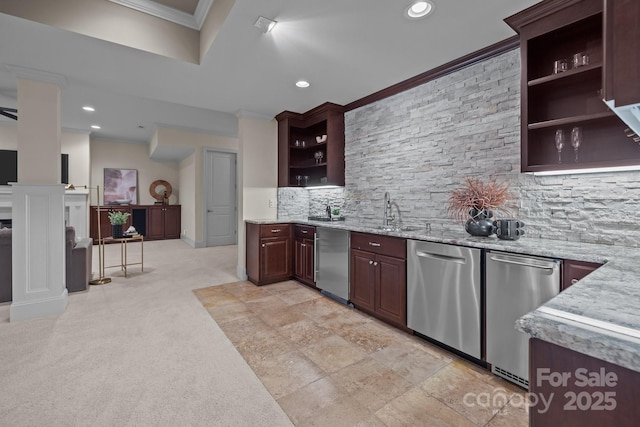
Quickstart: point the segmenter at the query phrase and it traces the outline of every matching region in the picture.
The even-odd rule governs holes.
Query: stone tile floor
[[[296,426],[504,426],[515,427],[529,425],[524,391],[477,366],[421,339],[389,326],[361,312],[338,303],[295,281],[288,281],[260,287],[245,281],[195,290],[195,294]]]

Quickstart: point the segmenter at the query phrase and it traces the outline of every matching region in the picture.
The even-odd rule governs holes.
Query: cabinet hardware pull
[[[382,245],[379,243],[373,242],[369,242],[369,245],[372,246],[376,247],[380,247]]]
[[[376,266],[379,264],[376,262],[374,262],[373,265]]]
[[[575,278],[571,280],[571,283],[572,285],[577,283],[579,280]]]
[[[266,245],[264,244],[260,245],[263,247],[266,247]]]
[[[306,230],[302,230],[300,231],[304,234],[307,234],[309,232]]]
[[[372,260],[369,260],[369,263],[370,265],[374,263],[373,262]]]
[[[272,233],[276,233],[282,231],[279,229],[272,229],[271,231]]]

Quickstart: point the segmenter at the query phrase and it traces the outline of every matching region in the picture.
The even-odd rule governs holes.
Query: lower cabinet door
[[[291,255],[290,248],[290,238],[274,238],[272,239],[262,239],[261,244],[261,281],[266,282],[281,279],[285,279],[291,276],[291,272],[290,259]]]
[[[304,263],[305,267],[304,272],[304,279],[307,283],[315,285],[314,270],[315,272],[315,260],[314,245],[313,240],[305,239],[304,256]]]
[[[406,326],[406,260],[381,255],[377,255],[374,262],[377,272],[375,310],[376,314],[402,326]]]
[[[350,275],[351,279],[350,294],[350,300],[356,307],[373,312],[375,305],[375,267],[373,264],[375,255],[368,252],[352,249],[351,252]]]
[[[147,234],[146,238],[151,239],[164,239],[164,211],[162,206],[152,206],[147,211]]]
[[[294,276],[299,279],[304,280],[305,276],[305,261],[306,263],[305,254],[305,244],[303,239],[295,239],[294,258]]]
[[[181,206],[166,206],[164,212],[164,238],[170,239],[175,238],[180,238],[181,218]]]

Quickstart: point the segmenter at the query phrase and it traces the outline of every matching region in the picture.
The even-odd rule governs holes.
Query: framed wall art
[[[105,205],[137,204],[137,170],[130,169],[104,168],[104,191],[103,196]]]

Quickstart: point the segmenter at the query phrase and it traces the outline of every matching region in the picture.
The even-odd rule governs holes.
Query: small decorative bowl
[[[318,136],[316,136],[316,139],[317,143],[322,143],[326,141],[327,140],[327,136],[325,133],[324,135]]]

